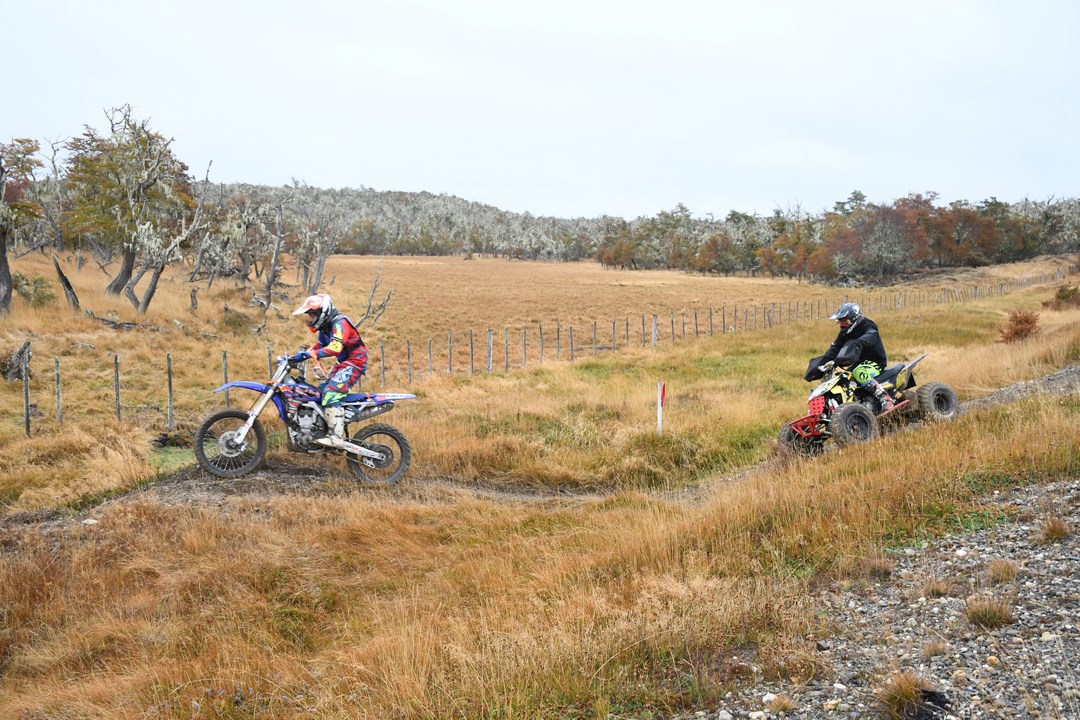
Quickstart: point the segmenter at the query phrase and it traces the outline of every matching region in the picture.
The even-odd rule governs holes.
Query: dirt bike
[[[851,367],[831,361],[822,365],[822,357],[812,358],[804,377],[808,382],[825,378],[810,394],[808,401],[808,414],[787,424],[779,431],[778,444],[780,451],[809,456],[822,452],[830,438],[838,447],[867,441],[880,434],[880,423],[885,420],[912,418],[927,420],[951,419],[959,413],[957,394],[943,382],[931,382],[916,388],[913,368],[928,355],[924,354],[912,361],[891,366],[874,378],[895,404],[887,413],[873,393],[862,388],[853,377]]]
[[[344,455],[349,468],[360,482],[374,484],[395,483],[404,475],[410,464],[411,450],[404,433],[387,424],[370,424],[350,435],[349,424],[367,420],[392,410],[398,401],[416,398],[414,394],[348,394],[343,403],[345,414],[345,440],[343,448],[329,448],[314,441],[328,434],[328,427],[320,400],[320,388],[306,381],[305,362],[279,356],[276,370],[266,384],[249,381],[231,381],[217,388],[214,393],[237,387],[258,392],[260,396],[248,412],[231,409],[220,411],[207,418],[195,433],[195,452],[199,463],[205,470],[218,477],[237,478],[252,472],[263,462],[267,448],[266,432],[257,418],[271,400],[286,427],[288,449],[295,452],[310,453],[326,452]],[[316,362],[317,374],[322,368]]]

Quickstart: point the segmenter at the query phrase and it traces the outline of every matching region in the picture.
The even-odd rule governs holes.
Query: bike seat
[[[879,383],[894,379],[900,371],[904,368],[905,364],[901,363],[888,367],[875,378]]]

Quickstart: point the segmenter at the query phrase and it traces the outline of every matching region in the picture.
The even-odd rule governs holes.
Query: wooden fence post
[[[452,374],[453,360],[453,346],[452,331],[448,331],[448,374]]]
[[[59,357],[54,356],[55,391],[56,414],[58,426],[62,427],[62,401],[61,378]]]
[[[673,344],[676,339],[675,328],[674,313],[672,312],[670,316],[671,332],[671,338]]]
[[[386,367],[385,354],[384,341],[380,339],[379,343],[380,353],[380,377],[381,387],[386,388]]]
[[[509,371],[509,334],[508,327],[504,327],[504,371],[507,372]]]
[[[118,354],[114,354],[114,389],[115,411],[116,418],[119,422],[121,418],[120,388],[119,371],[119,359]]]
[[[544,352],[544,336],[542,323],[539,323],[539,365],[542,367]]]
[[[641,347],[645,348],[646,344],[646,325],[645,316],[643,313],[641,316]]]
[[[726,305],[723,305],[721,311],[721,318],[722,334],[726,334],[727,330],[726,315]]]
[[[174,406],[173,383],[173,374],[171,354],[167,352],[167,429],[170,433],[174,431]]]
[[[228,372],[227,351],[222,351],[222,358],[223,384],[228,384]],[[225,399],[226,409],[230,408],[230,392],[227,388],[225,391]],[[119,420],[119,399],[117,401],[117,415]],[[119,381],[117,375],[117,387],[119,387]],[[119,391],[117,391],[117,397],[119,398]]]
[[[487,332],[486,357],[486,369],[489,374],[492,372],[493,364],[493,341],[494,331],[490,327]]]
[[[593,355],[595,356],[597,352],[597,322],[594,318],[593,327],[592,339],[593,345]]]
[[[557,347],[556,361],[561,360],[561,322],[557,320],[556,339]]]
[[[523,326],[522,346],[523,354],[523,369],[527,369],[527,327]]]
[[[411,341],[407,340],[406,346],[407,358],[407,384],[411,386],[412,380],[411,357]]]
[[[570,361],[573,363],[575,354],[574,347],[574,335],[573,328],[572,325],[569,329],[569,353]]]
[[[470,376],[475,374],[474,357],[474,332],[470,327],[469,332],[469,356]]]
[[[658,327],[658,316],[654,314],[652,317],[651,340],[651,347],[655,348],[657,343]]]
[[[433,375],[433,338],[429,338],[428,348],[429,366],[429,377]]]
[[[24,410],[24,417],[25,431],[27,438],[31,435],[30,412],[29,387],[29,369],[28,362],[30,353],[28,352],[22,356],[23,365],[22,370],[23,388]]]
[[[267,354],[268,372],[269,375],[272,376],[274,372],[274,365],[272,357],[272,347],[268,343],[266,349]]]

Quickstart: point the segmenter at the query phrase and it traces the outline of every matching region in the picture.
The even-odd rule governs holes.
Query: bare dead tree
[[[374,281],[370,290],[367,305],[364,314],[357,320],[352,323],[358,330],[366,321],[373,327],[386,311],[389,305],[392,295],[393,289],[388,290],[382,301],[377,304],[375,302],[376,295],[381,285],[381,268],[378,268]]]
[[[80,304],[77,295],[65,273],[61,269],[57,256],[53,254],[52,258],[59,281],[64,291],[69,307],[76,311],[80,311]]]
[[[279,200],[275,207],[276,221],[276,227],[274,231],[269,233],[272,244],[272,250],[269,269],[266,273],[265,298],[264,312],[270,308],[273,297],[273,289],[279,275],[281,251],[286,235],[284,216],[284,207],[290,198],[288,196]]]
[[[145,313],[156,291],[159,280],[166,266],[178,257],[181,249],[194,235],[206,228],[203,219],[203,193],[196,193],[196,205],[191,222],[182,221],[180,231],[169,240],[162,226],[152,222],[145,222],[137,227],[136,245],[143,248],[144,260],[142,268],[125,287],[125,294],[140,315]],[[141,298],[136,295],[135,288],[149,270],[151,278]],[[208,185],[209,165],[203,185]]]

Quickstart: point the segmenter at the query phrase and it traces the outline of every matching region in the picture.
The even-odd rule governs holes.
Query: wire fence
[[[868,316],[938,305],[948,305],[999,296],[1034,285],[1060,280],[1067,273],[1062,272],[1020,279],[1009,283],[926,290],[902,290],[858,296],[846,295],[836,300],[791,301],[699,308],[684,312],[595,320],[584,328],[556,321],[552,324],[486,330],[479,338],[471,329],[460,335],[449,332],[436,353],[436,338],[430,337],[416,348],[410,339],[397,348],[397,356],[389,357],[384,340],[368,347],[369,363],[361,387],[368,390],[373,382],[382,390],[389,381],[410,386],[440,373],[473,375],[543,367],[545,363],[571,362],[634,347],[646,348],[691,339],[772,329],[784,325],[827,318],[843,302],[858,302]],[[121,421],[125,412],[148,411],[163,416],[168,433],[176,429],[173,355],[166,351],[162,369],[164,376],[160,385],[154,384],[159,403],[146,402],[144,383],[138,383],[136,391],[124,389],[125,366],[118,352],[108,359],[112,372],[112,399],[108,412]],[[32,416],[45,423],[41,406],[49,403],[48,395],[55,404],[55,425],[64,426],[64,381],[60,358],[53,357],[50,372],[33,361],[28,341],[22,354],[23,422],[27,437],[32,433]],[[220,360],[222,385],[230,381],[228,350],[222,350]],[[267,375],[274,371],[276,361],[273,346],[266,345]],[[39,403],[31,403],[31,378],[36,374]],[[140,366],[134,370],[144,382],[148,369]],[[229,390],[224,390],[224,403],[230,408],[232,400]],[[132,392],[140,395],[126,405]],[[52,382],[41,380],[43,372]]]

